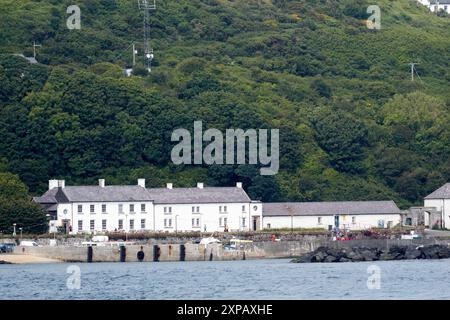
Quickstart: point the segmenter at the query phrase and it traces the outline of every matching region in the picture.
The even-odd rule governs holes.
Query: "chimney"
[[[105,186],[105,179],[99,179],[99,187],[104,188]]]
[[[242,182],[237,182],[236,185],[236,187],[242,189],[243,185]]]
[[[58,187],[64,189],[65,187],[65,180],[59,180],[58,183]]]
[[[204,188],[204,184],[202,183],[197,183],[197,188],[199,189],[203,189]]]
[[[141,188],[146,188],[146,180],[144,179],[138,179],[138,186],[143,187]]]
[[[173,184],[171,183],[167,183],[167,189],[173,189]]]
[[[49,180],[49,190],[51,190],[58,187],[59,183],[59,181],[57,180]]]

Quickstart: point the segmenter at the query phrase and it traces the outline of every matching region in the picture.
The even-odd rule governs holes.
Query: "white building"
[[[251,201],[239,182],[235,187],[206,187],[200,182],[196,188],[173,188],[173,184],[167,184],[167,188],[147,189],[144,179],[139,179],[137,186],[105,186],[105,180],[101,179],[98,186],[66,186],[64,180],[49,180],[49,190],[42,196],[34,200],[44,206],[52,218],[50,225],[56,227],[64,227],[68,233],[95,233],[117,231],[133,232],[144,231],[170,232],[185,231],[202,231],[206,232],[225,231],[241,231],[260,230],[262,221],[262,204],[257,201]]]
[[[450,228],[450,183],[447,183],[426,197],[425,196],[424,205],[426,207],[436,208],[436,210],[440,212],[441,216],[441,223],[443,228]]]
[[[297,228],[321,228],[331,230],[337,227],[341,230],[360,230],[369,229],[374,227],[381,228],[390,228],[401,223],[401,211],[393,201],[353,201],[349,202],[316,202],[294,203],[263,203],[263,228],[268,229]]]
[[[426,6],[431,10],[429,11],[436,12],[443,11],[449,14],[450,14],[450,0],[418,0],[419,3]]]

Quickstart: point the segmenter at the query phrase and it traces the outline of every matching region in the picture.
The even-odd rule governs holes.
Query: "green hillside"
[[[394,199],[401,206],[421,203],[422,197],[450,179],[450,17],[434,15],[414,0],[378,1],[353,0],[279,1],[172,0],[157,1],[158,8],[151,16],[155,65],[152,75],[146,75],[141,64],[135,69],[136,75],[128,79],[121,70],[131,64],[131,43],[136,42],[138,52],[142,54],[142,16],[134,0],[78,0],[82,12],[81,31],[66,28],[67,8],[74,1],[46,0],[0,0],[0,170],[17,174],[33,195],[45,191],[48,178],[66,178],[68,184],[94,183],[97,178],[106,178],[108,183],[134,183],[138,177],[147,178],[150,186],[160,186],[167,182],[174,182],[176,186],[191,186],[199,180],[211,185],[230,185],[242,180],[250,196],[266,201],[287,200],[296,201]],[[277,176],[260,176],[256,166],[175,166],[170,162],[171,134],[177,127],[192,129],[195,120],[203,120],[203,126],[223,130],[230,128],[280,128],[281,171]],[[382,30],[369,30],[365,23],[367,6],[378,3],[382,12]],[[33,40],[42,45],[37,54],[38,65],[32,65],[22,58],[12,55],[22,53],[31,57]],[[410,81],[410,62],[418,62],[416,81]]]

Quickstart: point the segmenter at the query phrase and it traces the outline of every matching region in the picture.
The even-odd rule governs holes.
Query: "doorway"
[[[260,217],[253,217],[253,222],[252,220],[253,224],[252,229],[253,231],[257,231],[260,230]]]

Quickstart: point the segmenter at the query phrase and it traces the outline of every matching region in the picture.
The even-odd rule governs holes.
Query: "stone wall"
[[[142,250],[145,254],[143,261],[147,262],[156,261],[203,261],[257,259],[288,258],[297,257],[313,251],[322,246],[325,246],[338,249],[348,247],[389,248],[393,246],[410,245],[448,244],[450,241],[442,241],[431,239],[423,239],[421,240],[369,240],[335,241],[318,240],[312,241],[260,242],[243,245],[240,250],[230,251],[224,250],[223,246],[219,244],[204,245],[187,243],[183,245],[175,244],[158,244],[136,245],[126,246],[125,259],[126,262],[138,262],[137,253]],[[20,254],[25,254],[71,262],[88,262],[88,248],[84,247],[62,246],[44,246],[42,247],[16,247],[15,253]],[[92,247],[92,262],[121,262],[121,251],[120,247]],[[155,250],[159,249],[159,256],[155,258]],[[185,248],[184,255],[182,255],[182,245]]]

